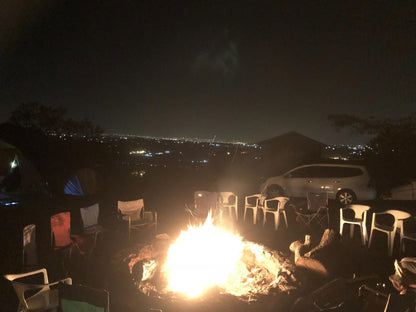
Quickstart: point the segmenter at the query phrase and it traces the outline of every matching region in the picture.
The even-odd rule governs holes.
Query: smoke
[[[196,58],[193,65],[193,69],[194,73],[211,73],[218,74],[225,78],[234,76],[235,72],[236,72],[239,65],[239,56],[236,43],[232,41],[228,41],[219,47],[213,47],[200,53]]]

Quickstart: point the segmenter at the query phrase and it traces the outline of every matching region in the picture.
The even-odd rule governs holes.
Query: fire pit
[[[174,241],[166,234],[159,235],[151,244],[139,246],[136,253],[130,254],[127,260],[132,278],[140,292],[147,295],[155,300],[163,301],[164,312],[167,304],[179,311],[194,310],[218,310],[212,305],[220,305],[223,310],[231,311],[237,307],[241,311],[248,307],[266,302],[270,303],[273,298],[287,296],[297,289],[297,281],[293,275],[294,269],[293,263],[279,252],[270,250],[264,246],[251,242],[246,241],[240,236],[214,225],[209,216],[205,223],[200,226],[189,226],[188,231],[182,231],[178,239]]]

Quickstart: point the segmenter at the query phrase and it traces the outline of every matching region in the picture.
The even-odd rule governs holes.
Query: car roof
[[[367,168],[363,165],[347,164],[346,164],[324,163],[316,163],[312,164],[305,164],[291,169],[290,171],[294,169],[305,167],[316,166],[334,167],[345,167],[356,168],[360,168],[364,169]]]

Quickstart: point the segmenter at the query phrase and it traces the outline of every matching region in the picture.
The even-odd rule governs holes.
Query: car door
[[[316,166],[311,169],[311,178],[309,179],[310,187],[310,192],[321,192],[334,193],[334,187],[336,182],[334,180],[337,173],[333,170],[338,167],[330,166]]]
[[[284,177],[284,184],[285,192],[288,196],[301,197],[305,197],[307,193],[311,187],[311,181],[313,166],[300,167],[302,168],[295,169],[287,173]]]

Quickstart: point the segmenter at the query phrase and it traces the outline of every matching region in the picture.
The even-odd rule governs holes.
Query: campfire
[[[138,254],[131,255],[129,261],[130,271],[141,292],[149,294],[180,297],[186,299],[192,299],[199,298],[209,292],[232,295],[246,301],[256,300],[257,296],[266,295],[273,291],[288,291],[295,288],[294,284],[295,280],[292,274],[293,267],[289,260],[276,251],[272,251],[261,245],[246,241],[238,234],[232,233],[213,224],[213,219],[209,215],[204,224],[197,226],[189,226],[187,231],[182,231],[176,241],[172,242],[166,234],[159,236],[153,244],[144,246],[139,250]]]

